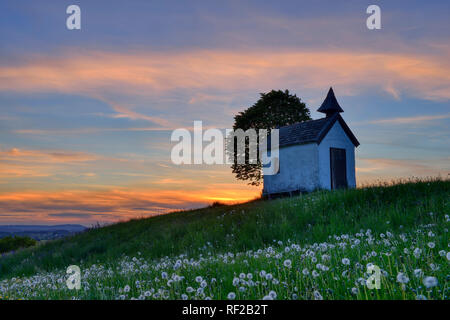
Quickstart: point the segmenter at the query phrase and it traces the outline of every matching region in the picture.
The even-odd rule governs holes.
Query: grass
[[[287,288],[278,291],[278,298],[314,298],[316,290],[320,296],[331,299],[348,298],[370,298],[364,290],[356,288],[358,294],[349,293],[351,283],[342,284],[343,279],[332,281],[342,269],[341,259],[348,258],[352,261],[351,282],[364,277],[364,271],[358,266],[368,262],[366,250],[371,250],[379,254],[375,262],[380,263],[392,279],[384,281],[389,290],[378,298],[414,298],[418,292],[400,290],[395,279],[402,266],[406,268],[411,280],[411,267],[417,267],[439,278],[440,287],[428,294],[430,298],[442,298],[446,296],[448,271],[448,261],[442,253],[448,251],[448,236],[445,215],[450,214],[450,181],[446,180],[404,182],[393,185],[383,185],[354,190],[320,191],[301,196],[270,201],[258,201],[232,206],[214,206],[203,209],[181,212],[145,219],[134,220],[91,230],[65,239],[48,242],[35,248],[25,249],[0,258],[0,279],[22,278],[37,275],[61,279],[65,275],[60,272],[72,264],[79,265],[84,269],[93,268],[90,274],[96,274],[100,265],[112,272],[111,279],[101,282],[112,290],[93,290],[91,277],[84,280],[91,289],[80,294],[78,298],[130,298],[136,289],[135,281],[157,278],[163,268],[154,268],[161,263],[173,267],[176,261],[188,258],[199,263],[182,263],[181,269],[186,279],[183,286],[169,294],[168,298],[181,298],[181,291],[185,291],[194,274],[201,274],[208,279],[209,298],[226,298],[230,292],[235,292],[239,297],[260,298],[268,294],[268,288],[259,283],[258,287],[246,288],[242,296],[231,284],[236,274],[248,271],[256,277],[255,270],[271,270],[277,280],[288,283]],[[349,239],[359,238],[355,235],[368,228],[374,236],[375,244],[367,243],[366,237],[361,245],[344,252],[329,249],[330,260],[326,263],[335,273],[320,272],[325,274],[316,280],[309,278],[310,283],[302,281],[302,271],[305,267],[310,273],[318,267],[304,257],[306,248],[314,248],[314,243],[341,243],[333,237],[343,234],[352,235]],[[388,230],[395,235],[393,239],[398,242],[402,234],[408,234],[408,240],[408,256],[393,252],[390,257],[381,257],[381,252],[389,248],[377,237]],[[414,245],[422,250],[427,259],[408,263]],[[436,235],[434,249],[428,248],[423,233],[429,229]],[[69,298],[74,293],[52,289],[44,294],[58,298]],[[272,245],[273,255],[255,258],[251,251],[265,250]],[[162,298],[163,294],[155,296],[158,290],[167,290],[152,283],[147,283],[153,298]],[[233,264],[224,263],[224,253],[233,253],[239,256]],[[288,241],[302,248],[291,253],[283,252]],[[287,269],[280,265],[280,260],[292,260],[292,267]],[[131,275],[122,270],[130,269],[130,264],[142,272]],[[11,295],[11,282],[3,282],[3,291]],[[213,275],[221,284],[212,290]],[[430,269],[430,263],[442,266],[439,271]],[[119,292],[130,282],[130,293]],[[147,265],[143,271],[137,266]],[[419,290],[417,282],[412,290]],[[211,259],[203,261],[206,254]],[[353,265],[357,260],[359,265]]]

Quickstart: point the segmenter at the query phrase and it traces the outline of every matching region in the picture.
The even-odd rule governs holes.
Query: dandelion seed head
[[[276,292],[272,290],[273,291],[270,291],[268,295],[273,299],[276,299],[277,297],[277,293]]]
[[[423,283],[427,289],[434,287],[438,285],[438,281],[436,277],[428,276],[423,279]]]
[[[399,272],[396,278],[398,283],[405,284],[409,282],[409,279],[404,273],[400,272],[400,274]]]
[[[292,263],[290,259],[286,259],[283,263],[284,266],[288,268],[290,268],[292,265]]]
[[[418,278],[421,278],[423,275],[423,271],[420,269],[415,269],[414,272],[414,276]]]
[[[323,296],[321,295],[319,291],[315,290],[313,294],[314,294],[314,299],[317,300],[323,300]]]

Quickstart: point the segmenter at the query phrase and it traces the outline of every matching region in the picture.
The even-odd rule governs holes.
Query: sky
[[[227,165],[176,165],[171,162],[171,132],[177,128],[192,128],[194,120],[201,120],[206,128],[232,128],[234,115],[255,103],[261,93],[276,89],[289,90],[305,102],[315,120],[323,116],[316,112],[331,85],[344,112],[342,115],[362,145],[356,149],[356,176],[358,185],[416,177],[448,177],[450,169],[450,1],[214,1],[29,1],[5,0],[0,2],[0,224],[13,224],[108,223],[149,216],[176,210],[203,207],[215,201],[237,203],[257,198],[262,189],[237,181]],[[375,3],[381,8],[381,30],[370,30],[366,27],[367,7]],[[81,8],[81,30],[68,30],[66,8],[74,3]]]

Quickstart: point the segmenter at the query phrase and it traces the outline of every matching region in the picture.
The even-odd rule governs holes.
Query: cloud
[[[388,93],[396,100],[401,100],[401,98],[399,90],[394,87],[393,85],[389,84],[384,87],[384,90]]]
[[[207,102],[205,103],[212,102],[217,102],[228,103],[232,101],[233,97],[229,95],[223,96],[225,95],[218,95],[202,93],[196,93],[189,99],[189,104],[197,104],[203,102]]]
[[[17,183],[22,178],[37,178],[50,177],[55,178],[55,176],[70,178],[79,177],[92,179],[97,177],[97,173],[106,171],[110,168],[125,168],[129,169],[133,166],[138,166],[142,164],[143,160],[135,156],[121,157],[114,157],[91,153],[66,150],[37,150],[13,148],[5,149],[0,149],[0,178],[7,178],[11,183],[14,178]],[[4,183],[0,183],[0,190],[3,184]],[[45,184],[52,181],[47,180]],[[73,184],[76,181],[72,180]]]
[[[92,214],[88,213],[77,213],[65,212],[63,213],[52,213],[48,214],[48,216],[53,217],[72,218],[89,218],[93,216]]]
[[[244,185],[232,185],[229,187],[220,189],[208,186],[188,192],[184,190],[133,189],[119,188],[101,190],[46,191],[12,192],[0,194],[0,212],[5,213],[0,216],[0,223],[6,223],[10,221],[17,221],[62,222],[72,222],[93,223],[97,221],[106,222],[111,222],[139,217],[146,217],[178,210],[202,207],[215,200],[219,200],[231,203],[241,202],[253,199],[259,194],[260,189]]]
[[[446,119],[450,118],[450,112],[449,114],[435,115],[425,115],[409,117],[401,117],[386,119],[381,119],[369,121],[366,123],[377,124],[409,124],[427,122],[435,120],[439,120]]]
[[[13,163],[5,164],[0,160],[1,165],[0,166],[0,178],[13,178],[32,177],[36,178],[41,177],[48,177],[53,175],[52,171],[42,167],[43,166],[20,165],[21,164]]]
[[[177,127],[139,127],[117,128],[111,128],[89,127],[84,128],[66,129],[21,129],[13,130],[14,133],[20,134],[43,135],[49,135],[53,134],[62,135],[69,135],[90,134],[106,132],[134,132],[157,131],[171,131],[177,129]]]
[[[440,158],[423,160],[409,159],[370,158],[357,158],[356,165],[357,183],[369,183],[380,180],[389,181],[400,178],[425,177],[435,177],[439,176],[447,177],[450,172],[449,157],[445,158]]]
[[[132,110],[122,105],[119,105],[109,100],[102,97],[98,98],[109,104],[112,109],[118,113],[111,115],[107,116],[118,119],[121,118],[126,118],[134,120],[143,120],[148,121],[157,125],[160,127],[169,128],[167,127],[174,126],[170,122],[165,119],[158,117],[146,115]]]
[[[174,184],[183,185],[192,184],[196,182],[195,180],[191,179],[181,179],[167,178],[163,178],[163,179],[156,181],[153,183],[160,184]]]
[[[2,151],[0,149],[0,161],[24,162],[65,163],[93,161],[98,159],[98,157],[94,155],[83,152],[54,151],[36,150],[27,150],[15,148],[10,148],[12,149]]]
[[[59,92],[84,94],[96,97],[110,102],[112,108],[118,112],[117,117],[127,117],[131,119],[142,119],[165,125],[163,119],[135,112],[128,107],[112,103],[108,95],[151,96],[185,90],[194,92],[191,102],[214,99],[208,92],[215,90],[222,92],[236,92],[244,90],[262,90],[281,86],[288,86],[322,90],[331,85],[341,87],[344,93],[350,94],[373,87],[383,90],[397,99],[406,94],[424,99],[439,100],[450,100],[450,64],[447,56],[399,53],[386,53],[334,50],[310,50],[282,49],[278,51],[262,50],[245,50],[229,51],[217,49],[215,50],[194,50],[178,52],[141,52],[128,54],[93,51],[76,54],[68,53],[50,58],[35,56],[33,60],[0,67],[0,90],[26,92]]]
[[[32,178],[38,178],[49,177],[59,172],[61,172],[66,175],[70,173],[65,170],[60,171],[57,169],[67,168],[67,165],[79,165],[99,160],[101,157],[90,153],[59,150],[33,150],[14,148],[4,150],[0,149],[0,177],[9,179],[14,178],[21,178],[25,177]],[[93,173],[80,173],[80,176],[88,177],[93,175]]]

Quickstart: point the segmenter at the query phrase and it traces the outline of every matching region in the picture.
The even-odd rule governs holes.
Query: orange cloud
[[[53,151],[33,150],[26,150],[15,148],[4,151],[0,150],[0,161],[29,162],[42,162],[49,163],[53,162],[62,163],[79,162],[92,161],[98,158],[94,155],[82,152]]]
[[[0,177],[9,179],[27,177],[32,178],[58,175],[70,177],[94,177],[96,172],[100,169],[117,168],[129,168],[131,161],[136,166],[143,162],[141,159],[121,158],[108,157],[91,153],[63,150],[32,150],[26,149],[12,148],[7,150],[0,149]],[[0,191],[2,186],[0,183]]]
[[[41,91],[74,92],[104,97],[104,92],[118,92],[136,95],[152,95],[159,92],[181,89],[201,89],[208,93],[211,88],[228,91],[263,89],[282,86],[288,86],[323,89],[331,84],[341,87],[350,94],[357,90],[370,86],[377,86],[398,99],[402,92],[428,99],[450,99],[450,66],[447,54],[441,57],[398,53],[368,53],[348,51],[296,51],[283,50],[275,52],[271,51],[238,51],[200,50],[176,53],[170,52],[160,53],[148,52],[125,54],[101,52],[86,52],[82,55],[69,53],[63,56],[51,58],[36,57],[32,62],[0,67],[0,90],[13,91]],[[115,105],[118,116],[126,116],[132,118],[146,117],[127,108]],[[193,97],[192,101],[211,98],[206,95]],[[149,117],[150,121],[162,120]]]
[[[138,217],[145,217],[177,210],[201,207],[211,203],[216,200],[231,203],[247,201],[258,196],[261,190],[235,181],[228,167],[218,167],[204,168],[200,174],[196,168],[189,166],[176,166],[152,159],[143,159],[133,154],[123,154],[124,158],[110,158],[94,154],[62,150],[32,150],[13,148],[0,150],[0,212],[0,223],[40,223],[75,222],[79,223],[110,222]],[[215,183],[222,180],[228,183]],[[188,185],[189,191],[185,192]]]
[[[10,178],[33,177],[48,177],[52,175],[52,171],[47,169],[40,166],[21,165],[15,163],[5,164],[0,161],[1,165],[0,166],[0,178]]]
[[[139,217],[146,217],[178,210],[204,206],[216,200],[231,203],[242,202],[256,198],[261,191],[254,187],[234,185],[232,189],[217,189],[206,187],[200,190],[192,190],[188,192],[181,190],[141,190],[120,188],[98,191],[83,191],[79,190],[52,192],[35,191],[31,192],[16,192],[0,194],[0,223],[23,220],[29,223],[36,221],[43,223],[48,222],[52,223],[61,222],[93,223],[97,221],[106,222],[111,222]]]
[[[7,150],[0,150],[0,177],[7,178],[15,178],[30,177],[34,178],[43,177],[48,177],[54,175],[59,166],[71,164],[81,164],[87,162],[98,160],[100,158],[95,155],[82,152],[72,152],[57,150],[29,150],[14,148]],[[86,173],[81,174],[86,176]]]

